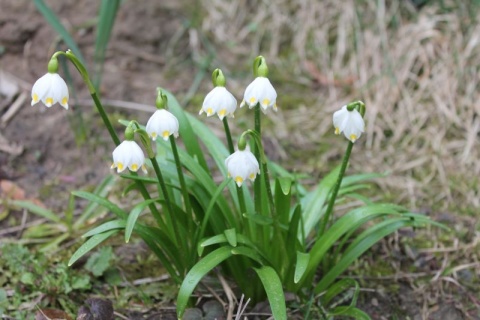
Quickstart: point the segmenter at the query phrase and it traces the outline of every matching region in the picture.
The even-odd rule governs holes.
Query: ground
[[[479,85],[480,38],[477,6],[453,1],[429,1],[421,8],[408,1],[365,1],[362,8],[350,0],[341,5],[332,0],[321,3],[279,1],[275,6],[264,2],[256,5],[243,1],[148,1],[122,3],[108,48],[100,92],[113,119],[135,118],[144,123],[152,111],[157,85],[175,93],[187,111],[197,113],[204,95],[210,88],[209,73],[220,66],[228,76],[229,86],[239,99],[250,78],[250,60],[261,53],[269,60],[272,81],[279,92],[279,112],[270,116],[266,129],[270,134],[266,141],[268,156],[291,169],[309,173],[313,184],[343,152],[343,146],[331,133],[331,113],[348,101],[363,99],[367,106],[367,127],[350,167],[350,172],[389,172],[389,177],[377,181],[373,197],[405,205],[451,227],[450,233],[435,229],[403,231],[384,241],[352,268],[351,275],[360,281],[362,288],[360,307],[376,319],[480,319],[480,288],[479,163],[480,99]],[[37,216],[9,208],[8,199],[32,200],[61,215],[68,208],[70,191],[79,189],[92,190],[108,175],[113,144],[94,109],[86,88],[71,67],[75,91],[69,112],[59,107],[29,106],[30,90],[34,81],[45,73],[48,59],[55,50],[67,48],[29,0],[1,0],[0,5],[0,177],[0,242],[20,242],[35,249],[35,238],[21,233],[39,221]],[[146,266],[143,272],[130,269],[128,282],[144,277],[151,280],[144,294],[161,290],[164,294],[136,300],[115,301],[120,315],[136,311],[158,316],[172,314],[174,290],[162,277],[161,270],[143,250],[134,260],[120,243],[113,243],[117,264],[126,269],[125,258]],[[46,1],[73,36],[91,67],[93,59],[98,1]],[[105,284],[100,298],[119,299],[117,295]],[[80,120],[84,123],[86,139],[75,131]],[[86,203],[78,202],[75,210],[81,211]],[[7,294],[14,294],[6,281]],[[106,281],[103,274],[94,281]],[[69,252],[71,241],[63,247]],[[73,303],[78,307],[84,302],[80,300]]]

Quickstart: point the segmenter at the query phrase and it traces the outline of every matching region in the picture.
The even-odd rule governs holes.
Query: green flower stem
[[[349,141],[345,154],[343,158],[342,163],[338,177],[336,182],[333,188],[331,196],[325,213],[321,221],[319,229],[319,235],[323,235],[324,232],[333,210],[337,195],[341,185],[343,177],[345,173],[349,160],[354,143]]]
[[[182,169],[182,164],[178,152],[174,136],[170,134],[170,140],[172,152],[173,153],[180,184],[184,200],[186,212],[191,216],[187,219],[188,221],[188,231],[192,231],[193,214],[192,211],[189,195],[184,176]]]
[[[178,232],[180,229],[178,228],[176,219],[173,217],[174,211],[172,203],[170,200],[169,194],[167,189],[166,184],[164,179],[157,161],[155,157],[150,158],[150,159],[159,183],[159,185],[164,197],[167,209],[166,218],[170,233],[173,233],[174,237],[172,237],[175,242],[175,244],[179,249],[182,253],[183,249],[181,245],[182,243]]]
[[[254,184],[254,200],[255,210],[258,215],[261,211],[261,179],[255,179]],[[255,112],[255,119],[254,126],[255,130],[261,139],[261,116],[260,105],[258,102],[257,104],[254,108]],[[254,154],[258,162],[261,163],[260,154],[260,147],[256,146],[254,150]]]
[[[100,114],[103,121],[112,139],[116,146],[120,145],[120,140],[113,127],[99,99],[95,88],[92,82],[89,77],[88,73],[86,69],[79,59],[69,50],[65,52],[59,51],[53,54],[52,58],[56,58],[60,55],[63,55],[69,59],[74,65],[79,72],[88,88],[97,109]],[[145,200],[150,200],[151,198],[145,186],[142,181],[136,180],[135,182],[139,191],[142,195]],[[149,207],[152,213],[156,219],[158,224],[160,220],[160,214],[154,203],[150,203]],[[132,171],[132,175],[136,175],[136,173]]]
[[[234,151],[234,146],[228,122],[227,117],[224,117],[222,121],[223,123],[227,141],[228,146],[230,154],[233,154],[235,150]],[[240,209],[240,213],[241,215],[245,213],[246,213],[246,205],[242,187],[240,187],[236,186],[236,188]]]

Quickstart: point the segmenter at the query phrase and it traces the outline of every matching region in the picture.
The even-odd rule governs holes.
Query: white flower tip
[[[234,177],[236,178],[234,179],[238,187],[241,187],[243,183],[243,178],[239,176],[236,176],[238,177]]]
[[[244,105],[245,106],[246,103],[245,100],[242,100],[241,105],[240,103],[240,107],[241,109]]]

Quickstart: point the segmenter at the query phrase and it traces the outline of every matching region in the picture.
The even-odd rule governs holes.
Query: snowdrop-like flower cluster
[[[233,178],[239,188],[243,183],[246,179],[253,181],[255,180],[257,174],[260,174],[260,170],[258,161],[252,153],[247,149],[243,150],[238,150],[229,156],[225,161],[226,166],[227,168],[228,176]]]
[[[128,168],[135,173],[140,167],[144,173],[148,173],[147,172],[144,162],[144,154],[141,148],[135,141],[131,140],[125,140],[119,145],[115,148],[112,154],[113,158],[113,163],[111,167],[112,169],[117,168],[118,174]]]
[[[233,95],[223,86],[217,86],[209,92],[205,98],[201,109],[199,113],[200,115],[205,112],[208,118],[216,113],[221,121],[225,116],[234,117],[234,113],[236,109],[237,105],[237,101]]]
[[[60,105],[66,109],[68,109],[68,105],[69,95],[68,88],[66,82],[62,79],[60,75],[54,72],[49,72],[37,80],[33,86],[31,94],[32,99],[31,104],[32,106],[36,104],[41,100],[45,106],[50,107],[58,102]]]
[[[147,123],[146,128],[147,134],[155,141],[159,135],[166,141],[168,140],[170,135],[174,135],[174,137],[178,137],[179,123],[177,119],[173,114],[168,111],[164,109],[158,109],[150,118]]]
[[[240,106],[241,108],[245,105],[248,105],[250,109],[254,107],[259,103],[263,112],[266,113],[269,108],[274,109],[272,110],[277,111],[277,107],[276,102],[277,94],[274,88],[270,82],[268,78],[259,76],[251,83],[247,87],[244,96],[244,98]]]
[[[339,135],[343,132],[346,138],[353,142],[359,139],[361,135],[364,131],[364,126],[365,126],[363,118],[359,111],[355,108],[351,111],[348,110],[347,106],[343,106],[340,110],[336,111],[333,116],[333,122],[335,129],[335,134]]]

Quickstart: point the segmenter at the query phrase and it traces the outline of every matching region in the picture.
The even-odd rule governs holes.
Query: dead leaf
[[[38,310],[35,316],[35,320],[72,320],[72,318],[65,312],[61,310],[53,309],[41,309],[39,310]]]

